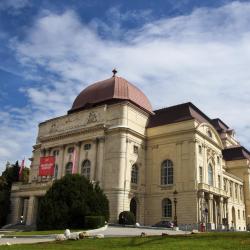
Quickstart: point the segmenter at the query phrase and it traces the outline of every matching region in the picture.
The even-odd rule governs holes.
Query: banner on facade
[[[47,156],[45,157],[41,157],[40,160],[39,172],[39,176],[53,176],[54,174],[55,157],[53,156]]]

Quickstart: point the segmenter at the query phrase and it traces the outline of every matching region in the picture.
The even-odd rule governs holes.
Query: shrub
[[[38,230],[60,229],[71,228],[81,228],[85,227],[84,222],[86,216],[103,216],[107,222],[109,218],[109,204],[106,196],[100,188],[98,184],[94,185],[87,179],[83,176],[76,174],[72,175],[70,174],[65,176],[61,179],[54,182],[51,188],[47,192],[45,196],[41,198],[38,206],[37,225]]]
[[[135,223],[135,217],[133,213],[129,211],[124,211],[120,213],[119,218],[119,224],[128,225],[134,225]]]
[[[84,223],[86,228],[91,229],[95,228],[99,228],[105,225],[105,217],[103,216],[85,216],[85,223]]]

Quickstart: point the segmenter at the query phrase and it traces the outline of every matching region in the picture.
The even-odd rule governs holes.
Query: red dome
[[[113,76],[113,77],[93,84],[84,89],[76,98],[69,112],[70,113],[102,104],[107,103],[111,103],[123,100],[127,100],[133,103],[144,110],[148,112],[152,113],[152,107],[147,97],[138,88],[121,77]]]

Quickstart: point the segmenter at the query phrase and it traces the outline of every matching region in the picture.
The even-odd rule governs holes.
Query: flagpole
[[[24,167],[25,158],[24,158],[21,163],[21,166],[19,170],[19,178],[17,179],[21,180],[22,175]]]

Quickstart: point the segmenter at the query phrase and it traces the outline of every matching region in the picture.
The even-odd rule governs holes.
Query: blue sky
[[[120,75],[135,84],[145,92],[155,109],[188,101],[192,102],[212,118],[219,117],[236,130],[237,137],[246,147],[250,148],[250,107],[249,103],[250,87],[250,1],[209,0],[205,1],[195,0],[129,0],[125,1],[113,0],[70,0],[0,0],[0,7],[0,172],[4,168],[6,161],[20,160],[24,157],[29,158],[36,138],[38,123],[47,119],[64,114],[69,110],[76,95],[89,84],[109,77],[113,67],[117,67]]]

